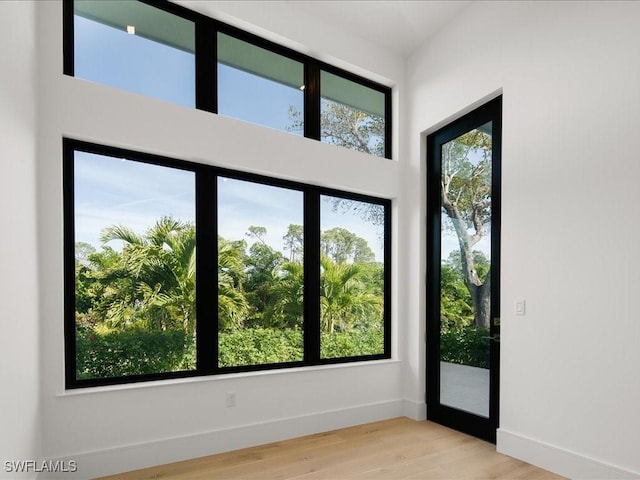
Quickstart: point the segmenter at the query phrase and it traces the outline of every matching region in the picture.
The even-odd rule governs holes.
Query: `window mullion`
[[[384,154],[385,158],[390,159],[392,158],[392,114],[391,116],[392,108],[392,103],[391,92],[390,90],[385,93],[385,137]]]
[[[318,363],[320,358],[320,227],[320,194],[318,188],[310,187],[305,192],[304,215],[304,334],[304,361],[308,364]]]
[[[74,5],[73,0],[65,0],[62,5],[63,9],[63,72],[67,75],[74,76],[74,60],[75,56],[74,39]]]
[[[196,22],[196,46],[195,50],[196,62],[195,86],[196,94],[196,108],[213,113],[217,113],[218,108],[217,93],[217,36],[214,23],[208,20],[201,19]]]
[[[305,64],[305,79],[304,102],[304,137],[320,140],[321,136],[320,113],[320,68],[318,64],[314,62],[308,61]]]
[[[217,178],[212,169],[208,168],[202,168],[197,171],[196,178],[196,320],[196,346],[197,370],[201,373],[213,373],[217,368],[218,348],[217,302],[218,296],[217,266],[218,262],[217,253]]]

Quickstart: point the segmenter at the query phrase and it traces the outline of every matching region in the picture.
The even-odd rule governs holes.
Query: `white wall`
[[[503,341],[500,450],[573,477],[617,477],[640,472],[636,448],[640,441],[639,323],[635,320],[633,294],[638,288],[638,261],[631,248],[640,239],[635,128],[640,118],[640,71],[636,57],[640,3],[584,2],[477,2],[409,59],[407,75],[408,95],[399,96],[405,83],[404,61],[276,2],[270,10],[261,4],[181,2],[282,41],[359,73],[368,73],[394,88],[394,135],[398,142],[391,162],[62,76],[61,7],[58,2],[0,2],[2,34],[13,47],[1,50],[0,128],[5,156],[0,184],[3,219],[21,234],[18,257],[15,237],[1,236],[2,288],[2,363],[2,383],[12,395],[2,395],[0,457],[21,459],[39,456],[41,435],[43,457],[79,460],[79,479],[402,414],[424,415],[424,134],[499,91],[504,92],[502,305]],[[62,135],[376,195],[394,199],[394,360],[374,363],[196,379],[65,392],[63,380],[61,146]],[[527,317],[514,317],[512,305],[517,298],[527,298]],[[236,391],[238,406],[230,410],[223,405],[226,391]]]
[[[61,140],[63,136],[234,168],[395,199],[399,190],[399,162],[386,160],[226,118],[170,104],[62,75],[61,6],[60,2],[39,2],[38,48],[40,108],[39,156],[38,163],[40,271],[41,287],[43,450],[44,458],[78,460],[78,478],[82,478],[158,464],[399,415],[417,410],[415,405],[405,403],[402,394],[402,363],[397,355],[398,331],[394,326],[394,359],[388,361],[202,378],[70,391],[64,391],[63,338]],[[378,56],[375,64],[366,61],[370,49],[356,41],[344,44],[343,58],[357,59],[359,51],[364,59],[357,68],[381,72],[385,78],[403,80],[403,62]],[[235,391],[238,405],[234,408],[225,407],[225,393]],[[393,291],[394,325],[398,325],[398,293]],[[323,44],[318,40],[307,45],[310,51],[323,51]],[[296,21],[301,32],[316,28]],[[291,15],[282,7],[280,16]]]
[[[615,478],[640,476],[640,414],[640,326],[636,293],[640,287],[640,258],[635,251],[640,239],[640,164],[637,129],[640,122],[640,67],[638,60],[640,4],[633,2],[476,2],[435,38],[409,59],[408,74],[410,169],[416,173],[405,189],[421,201],[414,204],[414,230],[423,232],[425,154],[421,132],[427,132],[481,100],[503,90],[502,325],[501,426],[498,449],[574,478]],[[410,293],[411,319],[423,318],[422,287],[423,269],[414,267],[410,275],[416,285]],[[514,300],[522,298],[527,300],[527,316],[514,316]],[[417,371],[424,356],[421,349],[410,361]],[[417,332],[423,323],[411,326]]]
[[[36,115],[35,10],[33,4],[24,2],[0,2],[0,31],[11,41],[0,50],[0,150],[2,154],[0,181],[0,218],[4,227],[0,239],[0,404],[0,478],[16,478],[16,473],[6,472],[5,461],[38,460],[40,455],[39,356],[38,294],[36,226],[36,139],[37,122]],[[20,474],[20,478],[29,478],[28,474]]]

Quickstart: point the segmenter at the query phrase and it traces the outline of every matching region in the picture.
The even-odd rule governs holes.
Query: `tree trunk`
[[[462,273],[464,282],[469,291],[473,301],[474,315],[474,322],[477,327],[490,328],[490,277],[491,271],[488,272],[484,284],[480,279],[477,273],[473,256],[473,246],[484,236],[484,232],[480,229],[472,236],[467,232],[464,221],[457,206],[446,197],[444,188],[442,194],[442,205],[453,224],[459,242]]]
[[[491,271],[489,270],[484,284],[478,285],[473,285],[469,290],[473,301],[474,315],[474,322],[477,327],[489,329],[490,327],[491,303],[491,280],[490,282]]]
[[[470,141],[466,153],[457,161],[453,161],[451,157],[445,160],[443,155],[443,174],[441,178],[441,199],[442,207],[451,221],[458,239],[463,280],[472,298],[474,313],[474,322],[477,327],[490,328],[491,294],[490,267],[483,284],[476,270],[473,248],[487,233],[484,222],[491,219],[487,209],[490,208],[490,201],[485,198],[491,194],[491,185],[480,180],[491,164],[480,162],[474,168],[468,160],[469,153],[474,146],[478,148],[477,139],[478,132],[475,138]],[[465,162],[472,172],[459,175],[461,167]],[[457,178],[463,185],[453,183]],[[481,183],[474,186],[474,179]],[[484,156],[484,162],[491,157]],[[476,233],[468,231],[472,227]]]

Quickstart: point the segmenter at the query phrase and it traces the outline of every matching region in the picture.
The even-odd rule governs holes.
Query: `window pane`
[[[378,156],[385,157],[385,95],[381,92],[322,70],[321,75],[321,141],[372,154]]]
[[[195,369],[195,173],[124,159],[76,151],[74,157],[75,299],[77,379],[83,379],[159,373]]]
[[[303,64],[285,57],[218,32],[218,113],[224,115],[303,136],[303,101],[304,69]]]
[[[299,191],[221,177],[218,180],[218,294],[219,366],[223,367],[303,361],[303,193]]]
[[[134,92],[191,107],[195,107],[195,28],[193,22],[140,2],[113,0],[74,0],[74,64],[75,76]]]
[[[321,203],[321,358],[333,358],[380,354],[384,353],[384,235],[385,213],[382,205],[322,195]]]

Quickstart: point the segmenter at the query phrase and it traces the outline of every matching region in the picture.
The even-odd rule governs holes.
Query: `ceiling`
[[[402,56],[407,56],[436,33],[472,2],[468,0],[368,0],[288,0],[290,5],[318,18],[339,26],[366,40],[389,49]]]

